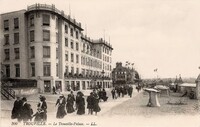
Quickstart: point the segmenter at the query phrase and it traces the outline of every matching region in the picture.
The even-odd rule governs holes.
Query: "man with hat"
[[[14,106],[13,106],[11,118],[14,119],[18,119],[16,120],[21,121],[20,112],[22,105],[22,101],[19,96],[15,97],[17,98],[14,103]]]
[[[26,97],[23,97],[22,100],[22,106],[20,112],[21,110],[20,115],[21,113],[21,118],[23,121],[27,121],[32,119],[32,115],[33,111],[32,113],[31,105],[27,103],[27,101]]]

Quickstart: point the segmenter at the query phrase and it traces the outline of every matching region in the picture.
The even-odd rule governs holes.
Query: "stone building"
[[[117,66],[113,69],[112,74],[113,85],[120,85],[129,84],[133,84],[135,81],[138,75],[138,72],[132,68],[122,66],[122,63],[121,62],[117,62],[116,65]]]
[[[98,85],[106,88],[111,86],[112,51],[113,49],[111,45],[101,38],[96,40],[91,39],[83,34],[83,29],[80,23],[70,17],[70,15],[66,15],[63,11],[58,10],[55,5],[35,4],[27,7],[27,10],[22,10],[0,14],[1,24],[1,33],[0,37],[1,47],[1,63],[4,74],[13,86],[21,87],[22,83],[25,87],[28,83],[31,86],[37,86],[39,92],[51,92],[53,85],[58,90],[64,92],[68,90],[83,90],[92,88]]]

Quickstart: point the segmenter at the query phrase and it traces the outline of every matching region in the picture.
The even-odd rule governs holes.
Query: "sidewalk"
[[[33,111],[35,114],[37,107],[37,105],[39,101],[39,97],[40,95],[44,95],[46,97],[47,107],[48,105],[47,112],[48,112],[47,114],[49,118],[56,118],[56,115],[57,107],[55,107],[55,105],[57,98],[61,95],[43,94],[37,94],[35,95],[27,96],[28,103],[31,104]],[[112,99],[110,89],[108,90],[107,88],[107,96],[109,97],[107,101],[105,102],[100,102],[99,104],[101,108],[101,110],[98,114],[98,116],[102,116],[104,114],[112,108],[130,99],[132,99],[127,95],[122,98],[122,97],[116,99]],[[14,100],[2,100],[1,103],[1,118],[10,119],[11,113],[13,106]],[[85,98],[88,96],[91,91],[92,90],[85,90],[87,91],[83,91]],[[138,93],[137,94],[136,90],[133,90],[132,98],[134,98]],[[74,113],[70,114],[66,114],[69,116],[77,116],[75,111]],[[87,108],[86,108],[85,112],[86,116],[88,112]],[[65,95],[66,98],[67,96],[67,94],[63,94]],[[74,92],[74,95],[76,95],[76,92]],[[85,106],[86,107],[87,107],[87,102]]]

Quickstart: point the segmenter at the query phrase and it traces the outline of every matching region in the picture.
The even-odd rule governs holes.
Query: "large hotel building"
[[[13,88],[20,88],[30,86],[36,86],[39,93],[52,92],[52,87],[54,86],[63,92],[71,90],[77,91],[78,90],[84,90],[93,88],[100,85],[103,88],[107,88],[112,86],[111,74],[112,68],[111,64],[112,62],[112,46],[102,38],[95,40],[91,39],[83,34],[83,29],[80,23],[70,17],[70,15],[65,15],[64,11],[57,10],[54,5],[36,4],[27,7],[27,10],[22,10],[1,14],[0,18],[1,24],[0,28],[1,38],[0,42],[1,54],[1,64],[4,75]]]

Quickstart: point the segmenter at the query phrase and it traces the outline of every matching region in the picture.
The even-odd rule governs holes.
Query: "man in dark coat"
[[[114,99],[116,99],[116,90],[113,88],[111,92],[113,100]]]
[[[53,94],[57,94],[56,91],[56,89],[54,85],[52,89],[53,90]]]
[[[92,91],[89,96],[88,95],[86,102],[87,100],[87,104],[88,114],[92,114],[91,115],[93,114],[94,102],[95,101],[93,95]]]
[[[20,115],[21,113],[21,118],[23,121],[27,121],[32,119],[32,110],[30,104],[27,103],[27,100],[24,96],[22,99],[23,104],[22,105]]]
[[[133,87],[131,86],[129,86],[128,90],[128,94],[131,98],[132,97]]]
[[[20,123],[21,119],[21,115],[20,112],[22,105],[22,100],[20,100],[20,97],[17,97],[16,101],[14,102],[14,106],[13,106],[11,118],[13,119],[17,119]]]

